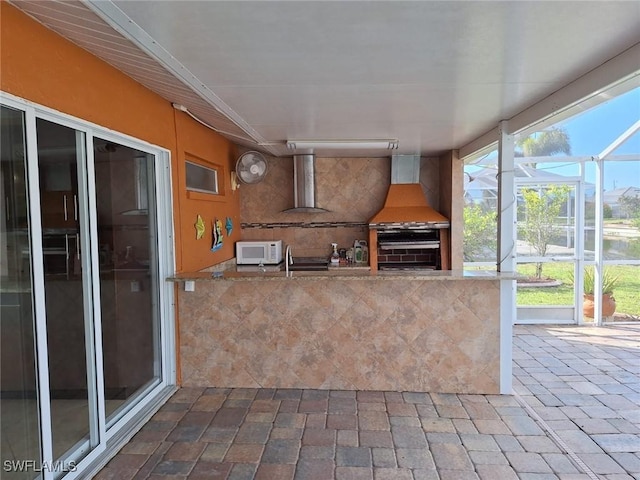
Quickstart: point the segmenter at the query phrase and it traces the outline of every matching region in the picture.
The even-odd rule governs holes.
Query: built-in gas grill
[[[442,269],[440,250],[441,244],[440,229],[432,228],[411,229],[405,228],[381,228],[377,227],[377,262],[379,270],[393,270]]]

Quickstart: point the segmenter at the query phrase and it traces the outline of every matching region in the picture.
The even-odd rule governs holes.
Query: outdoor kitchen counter
[[[180,274],[168,280],[176,282],[182,385],[257,388],[299,388],[500,394],[501,364],[500,334],[503,329],[500,316],[501,285],[515,277],[491,272],[465,271],[413,271],[375,272],[345,269],[320,272],[294,272],[290,278],[283,272],[204,272]],[[184,281],[194,281],[194,291],[184,291]],[[505,325],[512,319],[502,319]]]
[[[182,273],[168,279],[168,281],[179,282],[192,281],[229,280],[281,280],[331,278],[383,280],[401,279],[406,280],[489,280],[514,280],[517,276],[512,273],[504,273],[492,271],[464,270],[418,270],[396,271],[372,271],[365,267],[355,268],[344,267],[331,268],[327,271],[298,271],[286,273],[281,271],[265,271],[239,272],[232,268],[219,272],[196,272]]]

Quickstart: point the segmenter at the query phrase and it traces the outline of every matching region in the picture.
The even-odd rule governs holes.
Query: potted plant
[[[613,294],[614,287],[618,284],[619,277],[614,275],[609,271],[604,269],[602,276],[602,317],[609,317],[613,315],[616,309],[616,303]],[[594,268],[589,267],[584,270],[584,294],[583,311],[584,317],[594,318],[594,302],[595,280]]]

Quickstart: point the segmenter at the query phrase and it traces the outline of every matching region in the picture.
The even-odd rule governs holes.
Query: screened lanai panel
[[[543,277],[540,281],[536,281],[536,270],[539,264],[535,262],[519,262],[516,268],[518,273],[522,278],[517,284],[517,291],[516,302],[518,306],[559,306],[570,307],[575,304],[574,285],[574,262],[555,262],[542,263],[542,273]]]
[[[640,260],[640,153],[637,160],[623,161],[604,161],[604,174],[605,184],[616,188],[606,189],[604,195],[603,254],[605,261],[617,261]],[[625,182],[618,180],[607,182],[608,177],[616,179],[622,177],[626,178]]]
[[[576,228],[575,205],[578,189],[576,184],[562,183],[527,183],[518,185],[516,192],[516,199],[518,207],[517,216],[517,253],[519,260],[534,257],[562,258],[573,259],[576,255]]]
[[[497,183],[497,147],[489,153],[467,159],[464,168],[464,227],[463,254],[465,263],[486,264],[487,268],[495,269],[497,258],[497,220],[498,216]]]

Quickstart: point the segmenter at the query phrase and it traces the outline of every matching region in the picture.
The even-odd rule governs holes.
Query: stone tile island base
[[[302,277],[197,281],[195,292],[186,292],[179,288],[178,302],[181,373],[183,386],[333,389],[499,394],[500,348],[500,280],[363,277]]]

